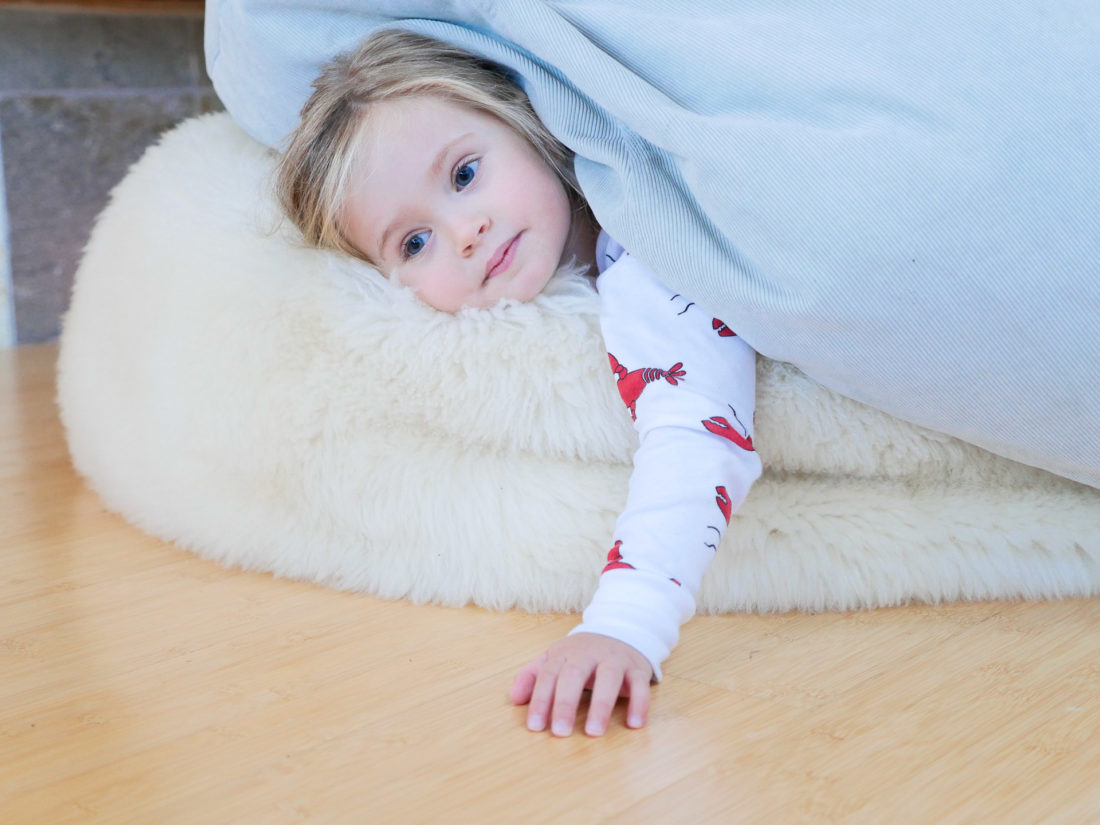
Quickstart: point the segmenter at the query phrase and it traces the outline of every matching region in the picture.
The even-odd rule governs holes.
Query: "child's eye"
[[[479,160],[471,160],[461,164],[455,169],[454,176],[454,184],[459,190],[463,189],[473,182],[477,172]]]
[[[431,232],[425,231],[414,233],[402,242],[401,249],[403,258],[408,259],[420,253],[426,245]]]

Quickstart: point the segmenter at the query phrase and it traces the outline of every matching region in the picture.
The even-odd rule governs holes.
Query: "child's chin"
[[[510,292],[515,295],[517,300],[526,302],[535,299],[546,287],[555,273],[556,269],[549,269],[544,272],[530,272],[520,273]]]

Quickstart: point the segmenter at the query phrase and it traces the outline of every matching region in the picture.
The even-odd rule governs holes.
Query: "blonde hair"
[[[369,262],[367,256],[349,241],[339,220],[345,193],[357,156],[358,139],[371,106],[385,101],[415,95],[432,95],[496,117],[529,142],[561,180],[576,211],[589,212],[573,172],[573,154],[549,132],[534,111],[527,96],[503,67],[447,43],[399,29],[375,32],[351,52],[341,55],[327,65],[313,85],[314,91],[301,110],[300,122],[277,166],[276,189],[281,206],[311,245],[340,250]]]

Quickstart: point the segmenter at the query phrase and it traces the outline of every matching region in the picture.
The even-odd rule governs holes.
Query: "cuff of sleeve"
[[[597,592],[583,614],[582,623],[571,631],[570,635],[581,632],[594,633],[611,637],[630,645],[639,651],[651,665],[655,682],[662,678],[661,664],[668,656],[678,640],[680,625],[694,615],[695,603],[690,593],[671,581],[642,571],[616,570],[603,573]]]

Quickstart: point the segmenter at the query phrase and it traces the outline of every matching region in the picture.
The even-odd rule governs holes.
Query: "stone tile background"
[[[47,11],[0,6],[0,210],[6,205],[7,236],[4,242],[4,216],[0,213],[0,345],[37,343],[56,339],[68,301],[73,275],[92,225],[114,185],[160,134],[187,117],[222,108],[204,71],[201,12],[99,13],[80,11]],[[8,272],[8,295],[4,295],[5,268]]]

